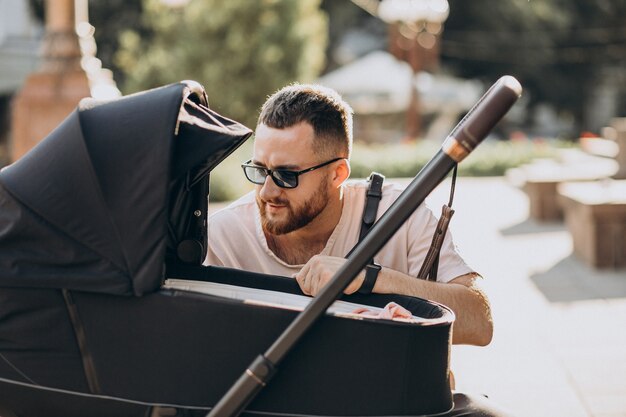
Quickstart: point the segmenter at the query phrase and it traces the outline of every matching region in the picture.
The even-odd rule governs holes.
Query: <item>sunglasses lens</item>
[[[263,184],[267,176],[265,170],[256,167],[244,166],[244,172],[248,180],[256,184]]]
[[[273,178],[278,186],[285,188],[295,188],[298,183],[297,178],[297,174],[292,171],[281,170],[277,170],[272,173]]]
[[[298,173],[293,171],[285,170],[278,170],[274,171],[270,171],[274,183],[280,187],[285,188],[295,188],[298,184]],[[265,182],[268,174],[268,170],[264,168],[251,165],[247,165],[248,163],[242,165],[246,178],[251,182],[262,186]]]

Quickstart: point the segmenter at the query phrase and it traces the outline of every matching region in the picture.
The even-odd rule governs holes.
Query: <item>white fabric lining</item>
[[[195,292],[240,300],[248,304],[265,306],[300,311],[304,310],[312,299],[312,297],[267,290],[250,288],[225,284],[202,281],[198,281],[169,278],[165,282],[161,288]],[[358,309],[365,308],[372,312],[381,312],[382,308],[348,302],[341,300],[337,300],[327,309],[327,314],[331,314],[337,316],[358,319],[369,318],[352,312]],[[430,320],[413,315],[411,319],[393,319],[400,321],[414,323],[425,323],[431,321]]]

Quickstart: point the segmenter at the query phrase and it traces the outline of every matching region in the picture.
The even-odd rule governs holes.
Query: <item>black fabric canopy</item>
[[[0,171],[0,286],[11,287],[61,288],[121,295],[139,295],[159,289],[163,278],[166,249],[180,239],[186,220],[186,194],[198,181],[207,180],[207,173],[253,133],[243,125],[223,117],[208,109],[204,90],[195,82],[183,82],[105,102],[85,99],[68,118],[23,158]]]

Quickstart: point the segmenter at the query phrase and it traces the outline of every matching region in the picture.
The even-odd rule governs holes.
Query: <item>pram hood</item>
[[[23,158],[0,171],[0,286],[19,287],[64,288],[121,295],[139,295],[157,290],[163,280],[166,249],[180,234],[180,223],[188,222],[187,204],[171,204],[174,198],[181,198],[212,169],[252,134],[249,129],[208,109],[204,89],[196,82],[182,82],[106,102],[84,99],[71,115]]]

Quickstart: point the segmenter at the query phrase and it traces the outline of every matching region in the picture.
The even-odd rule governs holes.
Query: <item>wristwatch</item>
[[[376,282],[378,275],[381,270],[381,266],[373,261],[365,267],[366,274],[363,282],[361,286],[358,291],[361,294],[370,294]]]

